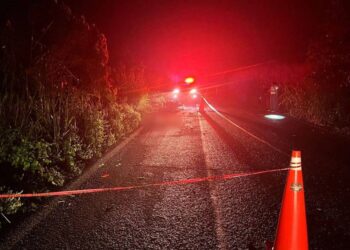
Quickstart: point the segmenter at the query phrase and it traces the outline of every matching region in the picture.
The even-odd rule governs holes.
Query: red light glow
[[[192,84],[193,83],[195,79],[192,77],[186,77],[188,78],[184,78],[186,79],[184,80],[186,84]]]
[[[193,88],[195,89],[191,89],[190,92],[190,94],[196,94],[197,93],[197,89]]]

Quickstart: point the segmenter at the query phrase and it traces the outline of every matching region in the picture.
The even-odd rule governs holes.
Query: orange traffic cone
[[[274,246],[274,250],[308,250],[308,244],[307,227],[305,205],[304,192],[304,188],[301,165],[301,151],[293,151],[291,159],[290,167],[284,192],[275,241]]]

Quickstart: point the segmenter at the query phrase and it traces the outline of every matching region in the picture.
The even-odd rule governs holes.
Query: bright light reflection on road
[[[268,114],[264,116],[265,118],[275,120],[281,120],[285,119],[285,116],[276,114]]]

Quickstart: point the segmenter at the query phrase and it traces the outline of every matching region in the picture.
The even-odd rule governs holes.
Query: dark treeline
[[[328,126],[340,129],[347,133],[350,133],[350,32],[350,18],[349,14],[350,8],[348,1],[340,1],[333,0],[328,2],[325,13],[322,18],[320,35],[310,42],[308,51],[306,61],[311,67],[311,71],[302,81],[296,82],[292,82],[285,84],[282,94],[282,101],[281,105],[292,115],[298,118],[306,120],[321,126]]]
[[[269,100],[269,88],[274,84],[279,87],[279,110],[299,119],[310,122],[316,125],[329,127],[350,135],[350,14],[350,5],[348,1],[332,0],[324,0],[323,5],[323,12],[318,26],[314,28],[318,31],[309,41],[307,51],[303,59],[298,62],[278,61],[272,61],[258,67],[248,69],[217,77],[210,81],[224,83],[222,87],[219,87],[216,91],[221,101],[228,100],[233,107],[245,108],[261,112],[266,112]],[[212,91],[214,98],[216,92]],[[227,95],[227,99],[222,97]]]
[[[0,193],[23,192],[39,192],[51,190],[64,185],[68,181],[81,174],[88,161],[100,157],[103,152],[139,126],[142,114],[148,107],[147,91],[148,87],[147,72],[139,65],[120,65],[112,67],[109,62],[109,54],[106,37],[94,26],[88,23],[84,17],[76,17],[67,5],[60,1],[44,0],[40,1],[21,1],[21,5],[13,1],[6,1],[2,3],[0,19]],[[0,212],[11,218],[11,214],[35,210],[37,206],[37,201],[23,201],[19,199],[0,200]],[[128,90],[136,88],[143,90],[135,92]],[[0,227],[5,221],[0,221]]]

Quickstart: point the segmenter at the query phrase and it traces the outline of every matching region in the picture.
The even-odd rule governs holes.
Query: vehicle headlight
[[[190,90],[190,94],[193,95],[193,94],[197,94],[197,89],[194,88]]]

